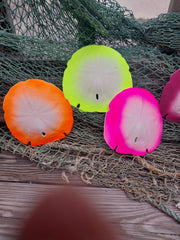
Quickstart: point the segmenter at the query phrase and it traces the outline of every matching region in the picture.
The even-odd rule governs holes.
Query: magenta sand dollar
[[[70,104],[78,108],[83,111],[92,112],[107,112],[109,103],[116,94],[127,88],[132,87],[132,81],[131,74],[129,71],[129,67],[126,61],[119,52],[109,47],[102,45],[90,45],[82,48],[75,52],[72,57],[69,61],[63,77],[63,90],[65,97],[69,100]]]
[[[170,78],[170,80],[165,86],[162,93],[160,101],[160,111],[162,115],[163,116],[168,120],[174,122],[180,122],[180,67]]]
[[[134,88],[129,88],[116,95],[110,103],[109,106],[109,110],[106,114],[104,126],[104,136],[105,140],[110,147],[120,153],[124,154],[145,155],[147,152],[150,153],[160,144],[162,134],[163,126],[163,122],[162,117],[159,110],[159,106],[158,102],[155,98],[151,93],[144,89]]]

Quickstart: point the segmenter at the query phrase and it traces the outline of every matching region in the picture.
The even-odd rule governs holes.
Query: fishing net
[[[114,0],[58,0],[54,1],[36,0],[0,0],[0,94],[2,98],[12,86],[19,81],[34,78],[42,79],[52,83],[61,88],[63,74],[67,62],[75,51],[81,47],[90,44],[102,44],[112,47],[121,53],[128,62],[133,79],[134,86],[147,89],[159,100],[163,89],[171,74],[180,67],[180,13],[174,13],[162,14],[157,18],[141,23],[136,20],[132,12],[121,6]],[[180,176],[180,124],[164,121],[164,129],[161,143],[155,151],[143,157],[119,154],[109,148],[106,144],[103,137],[103,128],[105,114],[80,112],[74,107],[74,125],[71,133],[65,139],[37,147],[25,146],[12,137],[5,124],[1,122],[0,133],[0,148],[25,156],[34,161],[42,168],[47,170],[60,169],[65,173],[79,174],[84,182],[88,184],[97,184],[103,186],[124,189],[130,198],[149,202],[175,219],[180,221]]]

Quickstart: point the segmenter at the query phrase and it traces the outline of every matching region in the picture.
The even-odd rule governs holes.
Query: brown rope
[[[176,173],[169,172],[165,171],[167,172],[164,172],[150,164],[143,158],[138,156],[134,156],[134,159],[137,160],[138,163],[143,165],[143,167],[144,167],[150,171],[155,173],[159,175],[160,176],[165,176],[170,177],[176,179],[180,178],[180,172],[174,172]]]

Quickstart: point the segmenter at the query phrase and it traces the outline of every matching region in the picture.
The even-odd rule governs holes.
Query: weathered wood
[[[21,220],[19,219],[14,219],[10,218],[0,217],[0,239],[3,240],[16,240],[18,235],[21,228]]]
[[[84,185],[78,176],[69,174],[63,176],[61,170],[54,171],[53,173],[45,172],[38,168],[37,165],[26,158],[21,158],[17,156],[3,151],[0,155],[0,239],[5,240],[15,240],[22,225],[21,222],[27,218],[29,212],[36,204],[40,200],[42,196],[57,188],[57,187],[61,188],[69,182],[73,184],[78,185],[82,192],[102,214],[106,216],[118,236],[118,231],[120,224],[128,234],[128,240],[153,239],[151,240],[162,239],[170,239],[175,240],[180,238],[180,229],[179,224],[172,219],[168,217],[157,209],[146,203],[142,203],[128,199],[124,192],[122,190],[101,188],[90,186],[88,187]]]
[[[170,3],[169,7],[168,12],[180,12],[180,1],[178,0],[171,0]]]
[[[34,183],[55,184],[53,185],[66,184],[70,183],[73,185],[85,185],[81,179],[81,177],[77,175],[73,174],[69,174],[67,175],[64,171],[58,170],[54,170],[53,172],[49,172],[41,170],[37,165],[37,164],[31,161],[27,158],[23,158],[13,154],[3,151],[0,155],[0,181],[7,182],[21,182]]]
[[[91,187],[81,187],[82,192],[99,210],[102,214],[106,216],[108,220],[118,232],[118,227],[121,223],[124,229],[129,235],[128,239],[179,239],[180,235],[180,225],[156,209],[145,203],[141,203],[128,199],[124,193],[120,190]],[[11,229],[13,226],[12,222],[15,218],[15,226],[18,219],[26,219],[30,210],[33,208],[42,196],[57,188],[57,186],[42,184],[13,183],[8,182],[0,182],[0,213],[1,223],[3,218],[7,219],[11,219]],[[3,231],[3,234],[8,236],[8,227],[3,230],[0,224],[0,233]],[[6,220],[6,225],[9,223]]]
[[[6,1],[2,0],[0,0],[0,29],[4,29],[9,32],[14,33],[15,33],[14,25],[13,22],[12,17],[8,8],[7,5]]]

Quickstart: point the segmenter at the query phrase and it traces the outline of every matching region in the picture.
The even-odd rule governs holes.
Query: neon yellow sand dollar
[[[108,106],[113,97],[120,92],[125,89],[132,87],[132,79],[128,64],[121,54],[115,50],[109,47],[102,45],[89,45],[80,49],[73,54],[71,58],[68,62],[67,67],[64,73],[63,80],[63,91],[65,96],[69,101],[71,105],[79,108],[80,110],[90,112],[108,112]]]

